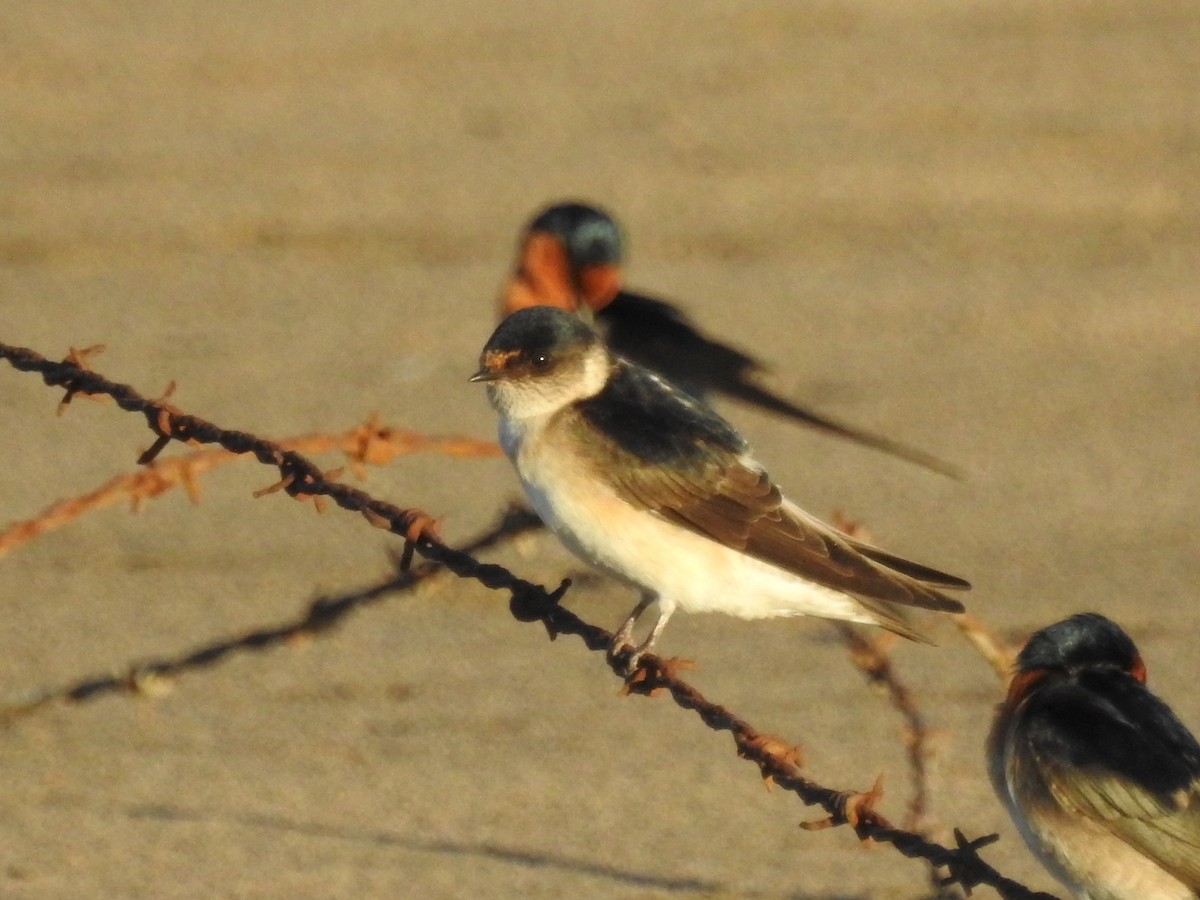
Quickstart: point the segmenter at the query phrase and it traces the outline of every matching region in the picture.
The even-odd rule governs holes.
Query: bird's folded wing
[[[970,589],[970,583],[961,578],[894,555],[872,545],[850,538],[845,538],[846,542],[857,551],[878,563],[909,576],[919,581],[949,589],[962,590]]]
[[[967,582],[853,541],[786,501],[768,475],[748,454],[744,439],[705,404],[684,394],[646,370],[618,359],[602,392],[580,402],[562,415],[577,417],[575,432],[581,455],[596,467],[595,477],[609,483],[628,502],[721,543],[820,584],[868,598],[944,611],[962,611],[962,604],[940,593],[938,588],[966,588]]]
[[[784,500],[779,490],[766,473],[745,457],[726,452],[714,452],[706,459],[679,466],[644,464],[628,457],[607,471],[616,475],[617,488],[628,501],[719,542],[820,584],[875,599],[938,610],[962,611],[962,604],[938,592],[937,587],[967,588],[964,581],[853,541]]]
[[[1100,821],[1112,832],[1195,888],[1200,887],[1200,746],[1164,703],[1132,679],[1112,679],[1098,692],[1067,682],[1045,691],[1029,712],[1030,750],[1043,779],[1060,805],[1074,814]]]

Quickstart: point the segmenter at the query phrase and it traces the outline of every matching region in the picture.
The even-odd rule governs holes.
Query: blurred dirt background
[[[71,345],[108,344],[95,367],[153,397],[177,380],[176,404],[225,426],[276,437],[349,428],[376,410],[389,424],[490,438],[495,423],[479,388],[468,383],[523,221],[546,200],[580,196],[609,206],[629,229],[631,285],[684,302],[699,322],[770,361],[778,387],[828,413],[941,454],[968,469],[963,483],[725,405],[788,492],[821,517],[841,509],[892,550],[971,578],[970,608],[1011,639],[1079,609],[1107,612],[1139,641],[1156,687],[1190,725],[1200,727],[1196,669],[1200,415],[1200,6],[1172,1],[693,3],[304,2],[62,2],[0,6],[0,339],[58,357]],[[8,897],[737,897],[836,900],[927,896],[925,869],[885,849],[864,852],[847,830],[799,831],[816,812],[763,785],[729,742],[663,700],[623,699],[599,656],[510,619],[503,596],[455,581],[362,613],[327,639],[188,676],[160,701],[115,698],[47,711],[0,732],[0,895]],[[250,493],[275,477],[247,462],[207,477],[200,507],[172,493],[132,517],[119,508],[97,513],[0,558],[0,686],[4,699],[290,617],[318,593],[354,589],[385,573],[397,543],[352,515]],[[897,715],[857,674],[824,623],[679,616],[662,649],[698,661],[695,684],[758,726],[806,745],[810,776],[831,786],[865,788],[885,774],[884,813],[901,820],[910,790]],[[152,438],[139,418],[81,400],[56,419],[58,392],[0,365],[0,528],[128,470]],[[985,856],[1008,875],[1051,890],[987,788],[980,749],[999,683],[949,625],[930,622],[939,647],[900,646],[894,657],[939,731],[933,800],[941,825],[1004,835]],[[487,526],[518,486],[506,462],[424,455],[370,471],[365,487],[380,497],[437,513],[452,544]],[[544,534],[498,557],[520,574],[550,585],[579,567]],[[613,628],[634,601],[626,590],[584,579],[567,599],[584,617]]]

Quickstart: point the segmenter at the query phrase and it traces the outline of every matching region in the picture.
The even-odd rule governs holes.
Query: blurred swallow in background
[[[724,395],[767,411],[890,454],[952,477],[962,477],[958,468],[927,453],[835,421],[801,407],[763,387],[755,378],[766,370],[761,363],[740,350],[705,336],[672,304],[623,289],[621,266],[624,254],[621,230],[613,218],[599,207],[569,201],[548,206],[528,223],[521,240],[516,268],[501,296],[502,315],[532,306],[548,305],[593,316],[612,351],[663,375],[669,381],[703,400],[709,392]]]
[[[1093,900],[1196,900],[1200,884],[1200,746],[1167,705],[1145,687],[1146,669],[1134,643],[1120,627],[1099,614],[1084,612],[1036,632],[1019,655],[1007,698],[999,707],[988,742],[989,775],[996,790],[1029,847],[1052,874],[1081,898]]]
[[[615,658],[630,641],[636,620],[653,604],[658,616],[646,640],[634,648],[625,665],[630,672],[654,645],[675,609],[723,612],[744,618],[807,615],[878,625],[909,638],[923,639],[901,616],[899,605],[956,612],[964,608],[940,590],[969,588],[963,580],[892,555],[837,532],[788,501],[749,452],[745,440],[712,409],[645,368],[611,353],[597,333],[578,316],[554,307],[536,306],[520,310],[503,320],[483,349],[479,369],[470,380],[487,384],[490,402],[500,415],[499,436],[536,511],[568,549],[588,563],[638,589],[640,601],[616,634],[611,653]]]

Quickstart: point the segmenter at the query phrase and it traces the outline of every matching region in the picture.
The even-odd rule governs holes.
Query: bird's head
[[[624,250],[621,231],[613,217],[598,207],[578,202],[563,202],[548,206],[532,218],[523,233],[515,272],[506,286],[501,299],[503,314],[541,304],[571,311],[586,309],[598,312],[621,291],[621,265]]]
[[[519,418],[551,413],[575,401],[596,395],[605,385],[611,365],[611,357],[598,335],[577,316],[555,307],[535,306],[519,310],[503,320],[487,342],[480,356],[480,367],[469,380],[487,384],[490,402],[501,412]]]
[[[1038,682],[1049,676],[1072,676],[1084,671],[1106,670],[1123,672],[1142,683],[1146,682],[1146,670],[1144,662],[1132,640],[1118,625],[1099,613],[1080,613],[1041,629],[1031,636],[1016,660],[1016,673],[1010,686],[1009,702],[1026,695]]]

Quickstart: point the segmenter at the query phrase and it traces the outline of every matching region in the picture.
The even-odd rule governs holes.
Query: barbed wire
[[[314,598],[297,618],[275,625],[258,628],[208,642],[176,656],[140,661],[108,674],[83,677],[61,686],[34,691],[0,704],[0,725],[7,725],[56,703],[75,703],[92,700],[113,693],[154,697],[165,693],[173,680],[191,671],[212,667],[231,658],[236,652],[260,652],[329,635],[349,615],[394,594],[409,591],[428,584],[438,576],[446,574],[446,569],[435,563],[425,563],[393,575],[369,587],[353,592]],[[541,521],[527,508],[512,504],[497,524],[465,545],[464,552],[475,553],[487,550],[541,527]]]
[[[152,696],[169,691],[174,679],[189,669],[210,667],[236,650],[258,651],[329,633],[336,618],[385,595],[415,587],[419,582],[402,573],[372,588],[341,598],[315,600],[306,614],[290,622],[218,640],[174,658],[135,662],[112,674],[81,678],[60,688],[35,691],[0,706],[0,725],[60,701],[72,702],[112,692]],[[36,516],[0,530],[0,555],[45,533],[64,526],[88,512],[128,499],[135,513],[146,502],[181,487],[196,505],[201,501],[201,476],[220,467],[245,458],[217,446],[167,459],[158,458],[142,468],[113,477],[97,488],[55,503]],[[902,736],[914,785],[904,827],[927,835],[934,834],[928,761],[932,758],[930,731],[909,688],[898,675],[888,652],[891,635],[870,638],[846,623],[834,622],[852,663],[874,687],[880,688],[906,722]],[[362,425],[339,434],[319,433],[277,440],[282,448],[307,453],[342,452],[360,477],[365,477],[365,465],[386,465],[398,456],[419,452],[436,452],[460,458],[496,457],[501,451],[495,443],[458,436],[437,436],[381,425],[374,413]],[[472,553],[541,524],[529,510],[511,507],[495,534],[486,535],[462,548]],[[866,529],[835,511],[833,523],[849,535],[871,543]],[[75,361],[95,354],[75,352]],[[430,575],[442,570],[421,570]]]
[[[115,476],[94,490],[53,504],[32,518],[18,521],[0,531],[0,557],[44,533],[63,527],[89,511],[128,501],[136,513],[146,502],[181,487],[194,503],[200,500],[200,477],[203,473],[246,458],[221,447],[204,449],[168,459],[155,459],[138,470]],[[496,443],[458,436],[433,436],[381,424],[373,414],[362,425],[338,434],[318,433],[282,439],[277,442],[282,449],[306,453],[342,452],[358,475],[363,475],[366,465],[385,465],[398,456],[421,452],[435,452],[458,458],[490,458],[502,454]]]
[[[399,565],[406,572],[414,552],[456,574],[510,594],[510,613],[520,621],[541,623],[551,640],[562,634],[578,637],[592,652],[607,652],[614,636],[607,630],[584,621],[558,604],[571,582],[565,580],[553,591],[523,579],[497,564],[480,562],[468,553],[441,543],[433,517],[419,509],[398,507],[330,478],[301,454],[249,433],[223,429],[202,418],[185,414],[164,399],[149,400],[130,386],[108,380],[88,368],[85,355],[75,350],[62,362],[54,362],[29,349],[0,343],[0,356],[20,371],[38,373],[46,384],[66,390],[60,409],[78,395],[109,396],[121,409],[141,414],[157,439],[137,460],[147,465],[172,441],[217,445],[232,453],[247,453],[278,470],[281,479],[256,497],[280,489],[298,500],[328,498],[344,509],[362,514],[374,526],[387,529],[405,539]],[[626,692],[650,696],[666,691],[678,706],[695,712],[710,729],[731,733],[739,756],[756,763],[762,777],[797,795],[805,804],[822,807],[828,817],[807,827],[850,826],[860,840],[890,844],[905,857],[922,859],[948,872],[940,883],[961,885],[966,891],[987,884],[1006,900],[1058,900],[1052,895],[1034,891],[996,871],[977,852],[998,838],[995,834],[971,840],[955,828],[956,847],[946,847],[915,833],[895,827],[873,808],[881,793],[878,783],[868,792],[838,791],[804,778],[799,771],[797,750],[781,739],[759,731],[724,707],[712,702],[675,674],[683,662],[647,654],[626,684]],[[610,659],[613,671],[620,676],[624,659]]]

